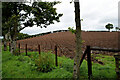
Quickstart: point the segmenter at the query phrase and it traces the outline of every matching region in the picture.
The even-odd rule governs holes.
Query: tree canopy
[[[113,24],[108,23],[105,27],[107,28],[105,29],[108,29],[109,32],[111,28],[112,30],[113,28]]]
[[[36,2],[30,3],[33,5],[28,5],[22,2],[3,2],[2,7],[2,18],[3,28],[2,26],[3,31],[3,35],[7,32],[9,28],[7,27],[10,27],[9,25],[7,26],[4,24],[7,22],[14,16],[12,15],[20,16],[18,17],[17,18],[18,22],[20,25],[18,29],[18,31],[20,31],[27,27],[31,27],[35,25],[38,25],[36,26],[43,28],[41,27],[45,27],[45,29],[48,25],[53,24],[54,24],[54,21],[60,22],[59,18],[63,15],[62,14],[58,14],[56,11],[56,8],[54,8],[55,5],[61,2]],[[10,26],[12,27],[14,27],[14,26]]]
[[[120,29],[120,27],[115,27],[116,31],[119,31]]]
[[[42,28],[45,27],[45,29],[48,25],[53,24],[54,24],[54,21],[60,22],[59,19],[62,15],[63,14],[59,14],[56,12],[56,8],[54,8],[55,5],[61,2],[57,2],[53,1],[55,2],[34,2],[30,4],[29,5],[23,2],[3,2],[2,7],[3,16],[2,14],[3,18],[2,19],[3,26],[2,27],[2,33],[4,37],[4,45],[6,45],[7,38],[5,37],[7,33],[7,36],[9,32],[9,37],[11,45],[11,53],[13,54],[17,54],[16,51],[16,42],[18,34],[20,31],[27,27],[33,27],[34,25],[38,25],[37,26]]]

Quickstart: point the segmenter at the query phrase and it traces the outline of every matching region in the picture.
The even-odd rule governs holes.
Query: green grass
[[[28,52],[28,56],[25,56],[25,53],[23,53],[19,56],[17,56],[11,55],[11,53],[7,51],[2,51],[2,77],[5,78],[72,78],[73,76],[73,62],[75,61],[69,58],[64,57],[66,56],[60,57],[58,57],[58,62],[59,66],[54,68],[52,71],[46,73],[44,72],[37,71],[34,65],[35,65],[35,60],[38,56],[38,53],[36,52]],[[97,63],[92,63],[92,78],[99,79],[97,78],[102,79],[116,79],[115,66],[115,62],[114,57],[110,56],[102,55],[97,56],[99,57],[95,57],[102,60],[101,61],[106,65],[101,65]],[[88,75],[87,70],[87,64],[86,60],[84,60],[80,68],[80,76],[82,79],[80,80],[87,79]],[[55,55],[50,52],[48,52],[52,57],[55,62]],[[44,52],[42,52],[41,55],[44,55]],[[103,57],[105,58],[102,58]]]
[[[35,69],[33,65],[34,65],[34,58],[38,56],[38,55],[34,53],[36,52],[30,52],[29,54],[33,55],[32,56],[32,58],[29,58],[31,57],[20,55],[22,56],[16,56],[12,55],[7,51],[3,51],[2,56],[2,71],[3,69],[2,76],[4,78],[70,78],[72,77],[72,73],[71,73],[63,68],[59,66],[60,67],[57,67],[50,72],[46,73],[40,72]],[[51,55],[55,56],[52,54],[51,54]],[[45,53],[40,53],[43,54]],[[23,58],[25,59],[22,59]]]
[[[98,78],[105,78],[112,79],[116,79],[116,76],[115,67],[116,69],[115,64],[115,60],[113,56],[102,55],[98,54],[99,57],[96,58],[99,59],[104,63],[104,65],[96,64],[94,62],[92,69],[93,67],[93,72],[96,72],[92,74],[95,76],[93,77]],[[104,58],[103,59],[103,57],[104,57]],[[95,65],[94,66],[94,64],[95,64]]]

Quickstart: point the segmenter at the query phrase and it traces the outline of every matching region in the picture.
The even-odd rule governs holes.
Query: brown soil
[[[75,54],[75,35],[70,32],[59,32],[57,33],[53,33],[42,36],[26,39],[17,41],[17,43],[20,43],[21,49],[25,49],[25,44],[29,45],[28,46],[28,50],[31,51],[37,51],[38,49],[38,44],[40,44],[41,50],[42,51],[47,51],[52,50],[54,53],[54,48],[56,44],[58,47],[58,55],[61,56],[63,55],[72,59],[74,58]],[[95,46],[106,48],[119,48],[118,43],[118,32],[82,32],[82,39],[85,41],[82,46],[82,50],[84,51],[86,47],[86,45]],[[105,52],[95,51],[91,53],[96,54],[102,53],[101,54],[113,55],[116,53]],[[98,60],[95,60],[93,56],[92,58],[92,61],[95,62],[97,62],[101,64],[105,64],[104,63]]]

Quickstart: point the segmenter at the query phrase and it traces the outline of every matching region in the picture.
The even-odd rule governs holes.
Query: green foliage
[[[31,79],[36,78],[50,78],[52,80],[54,78],[62,78],[60,79],[67,78],[72,78],[73,76],[73,66],[74,60],[69,58],[64,57],[66,56],[58,57],[58,65],[59,63],[58,67],[57,67],[51,71],[46,73],[39,71],[36,70],[37,68],[35,64],[35,59],[39,59],[38,52],[36,55],[35,52],[28,52],[29,56],[30,55],[34,57],[29,57],[24,55],[16,56],[10,54],[10,52],[6,51],[2,51],[2,77],[5,78],[33,78]],[[97,58],[102,60],[102,62],[106,65],[101,65],[97,63],[93,63],[92,61],[92,74],[93,72],[92,76],[93,80],[99,79],[100,80],[108,79],[109,80],[109,79],[116,80],[115,64],[115,60],[113,56],[109,56],[100,54],[97,57]],[[81,79],[79,80],[89,80],[87,79],[88,75],[88,69],[87,62],[88,61],[84,60],[80,68],[80,77]],[[41,52],[41,56],[43,56],[47,54],[50,55],[47,57],[51,56],[49,57],[54,61],[55,56],[54,54],[42,53]],[[93,55],[95,55],[94,53]]]
[[[120,30],[120,27],[115,27],[116,31]]]
[[[82,40],[82,43],[85,43],[85,40]]]
[[[14,50],[13,55],[19,55],[19,49],[15,49],[17,50]]]
[[[20,55],[19,57],[18,55],[18,60],[22,62],[23,61],[25,61],[30,62],[31,60],[28,56],[24,56]]]
[[[42,27],[40,28],[45,27],[45,29],[48,25],[53,24],[54,24],[54,21],[60,22],[59,18],[64,14],[59,14],[55,11],[58,10],[52,6],[56,6],[54,5],[61,3],[58,1],[59,2],[53,1],[55,2],[34,2],[32,5],[31,13],[34,14],[35,17],[33,19],[32,17],[33,23],[36,23],[36,25]]]
[[[110,32],[110,29],[113,29],[113,24],[108,23],[105,27],[106,27],[106,30],[107,28]]]
[[[51,55],[48,53],[44,53],[44,55],[39,55],[38,59],[35,60],[35,64],[37,65],[37,69],[38,71],[47,72],[51,71],[54,67],[54,60],[53,60]]]
[[[59,14],[56,12],[56,8],[54,8],[55,5],[60,3],[59,1],[55,1],[53,2],[34,2],[30,4],[32,5],[28,5],[23,2],[3,2],[2,5],[2,21],[3,25],[2,30],[3,30],[2,32],[3,36],[8,33],[8,30],[11,34],[11,36],[13,36],[17,33],[15,32],[19,33],[22,30],[27,27],[34,27],[32,26],[36,25],[42,28],[43,27],[47,28],[45,27],[49,26],[47,25],[54,24],[54,21],[60,22],[59,18],[64,14]],[[30,16],[32,15],[33,17]],[[17,26],[17,29],[14,28],[16,28]],[[14,32],[13,30],[14,29]]]
[[[5,22],[4,26],[6,26],[7,28],[10,29],[10,35],[13,36],[14,34],[17,34],[17,32],[15,33],[15,28],[13,28],[15,25],[18,26],[17,28],[17,31],[19,29],[20,23],[18,22],[18,19],[20,17],[19,15],[14,15],[14,14],[10,18],[8,18],[8,21]],[[16,24],[17,24],[17,25]]]
[[[53,24],[54,24],[54,21],[60,22],[59,18],[64,14],[59,14],[56,12],[56,8],[54,8],[55,5],[60,3],[59,1],[55,1],[53,2],[33,2],[31,5],[33,6],[28,5],[24,3],[15,2],[17,3],[11,2],[3,3],[3,14],[4,12],[3,17],[3,22],[9,21],[9,20],[5,18],[10,18],[13,14],[18,15],[19,13],[20,18],[18,18],[20,22],[23,21],[25,21],[21,23],[24,25],[24,27],[20,27],[19,31],[20,30],[21,30],[25,28],[26,27],[33,27],[31,26],[35,25],[42,27],[40,28],[45,27],[45,29],[48,25]],[[31,14],[34,14],[31,16],[35,16],[33,17],[28,17],[32,15]],[[23,11],[26,13],[21,13],[21,11]],[[8,13],[9,11],[9,15]]]
[[[80,20],[83,21],[83,19]]]
[[[97,78],[102,79],[115,79],[116,80],[116,76],[115,67],[115,58],[112,56],[103,55],[99,54],[96,54],[98,60],[99,59],[106,65],[102,65],[102,66],[99,64],[95,63],[95,65],[93,67],[93,72],[96,72],[92,74],[95,76],[92,78],[96,78],[99,79]]]
[[[17,40],[19,40],[24,39],[29,37],[29,35],[27,34],[22,33],[18,33]]]
[[[76,33],[76,30],[72,28],[74,28],[75,27],[70,28],[72,27],[67,28],[70,29],[68,30],[74,34]],[[82,44],[83,43],[86,41],[82,40]]]
[[[11,21],[9,21],[10,20],[10,18],[14,18],[14,17],[19,16],[19,17],[17,17],[18,19],[16,19],[16,21],[18,20],[18,21],[25,21],[26,17],[27,17],[27,14],[29,14],[26,12],[25,14],[22,14],[21,12],[23,10],[25,11],[25,9],[23,9],[23,8],[27,7],[26,10],[27,10],[28,7],[27,7],[27,5],[24,4],[24,3],[19,3],[19,2],[2,2],[2,23],[3,23],[3,26],[2,29],[3,31],[2,31],[3,37],[5,34],[8,33],[8,31],[10,31],[10,28],[12,28],[13,30],[14,26],[11,27],[11,26],[8,25],[8,26],[6,26],[6,21],[7,23],[9,22],[10,25],[13,25],[13,23]],[[21,29],[21,26],[19,26],[19,29]],[[15,20],[12,21],[15,22]],[[24,18],[22,18],[24,16]],[[17,15],[15,16],[15,15]],[[19,14],[19,15],[18,14]],[[11,19],[12,20],[12,19]],[[19,20],[18,19],[19,19]],[[15,24],[15,23],[14,23]]]
[[[76,30],[72,29],[75,27],[70,28],[72,27],[67,28],[70,29],[68,30],[74,34],[75,32],[76,34]]]

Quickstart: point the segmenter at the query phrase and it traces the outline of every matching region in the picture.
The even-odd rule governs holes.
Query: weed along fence
[[[120,52],[120,49],[106,48],[96,47],[86,46],[86,48],[82,56],[80,61],[80,65],[78,66],[81,66],[83,61],[84,60],[86,55],[87,55],[87,59],[88,71],[88,78],[90,79],[92,75],[92,68],[91,55],[91,51],[97,51],[95,50],[99,51],[103,51],[112,52],[117,53],[115,52]],[[116,63],[116,73],[119,79],[120,77],[120,55],[114,55]],[[55,59],[55,65],[58,66],[58,58],[57,60],[58,52],[58,48],[61,46],[57,45],[54,45],[54,49]],[[24,51],[26,56],[28,56],[28,45],[26,44],[24,46],[25,48],[24,49],[26,50]],[[38,54],[40,55],[41,53],[41,46],[42,45],[38,44],[37,49]],[[21,46],[19,42],[18,45],[18,51],[20,55],[22,48],[21,50]],[[10,43],[9,46],[10,48]]]
[[[54,33],[42,36],[26,39],[22,40],[18,40],[17,43],[19,44],[17,44],[19,52],[20,53],[25,52],[25,55],[28,56],[29,56],[28,51],[36,51],[40,54],[42,53],[40,52],[53,51],[51,52],[55,54],[55,65],[58,66],[58,61],[57,56],[63,56],[63,55],[72,59],[74,58],[75,54],[75,35],[70,32],[57,32],[59,33]],[[81,59],[80,64],[81,66],[82,64],[82,63],[85,57],[85,60],[86,58],[85,56],[87,55],[88,72],[88,73],[89,79],[92,74],[92,65],[91,61],[92,61],[91,57],[91,53],[92,51],[96,53],[98,52],[96,51],[100,51],[105,52],[105,54],[108,52],[117,53],[115,52],[120,52],[120,32],[82,32],[82,38],[84,41],[82,47],[82,51],[83,49],[84,53]],[[116,70],[119,70],[118,65],[119,60],[118,57],[115,56],[116,64],[117,64],[116,66]],[[100,46],[98,47],[93,47],[95,46]],[[115,72],[117,73],[120,71],[116,72],[118,71]],[[89,45],[91,46],[88,46]]]
[[[91,56],[91,52],[90,54],[91,51],[90,46],[87,46],[85,52],[82,57],[80,61],[80,66],[82,64],[84,57],[85,59],[85,57],[87,53],[87,57],[88,67],[88,76],[90,77],[92,74],[92,69]],[[55,65],[58,66],[58,57],[57,59],[58,53],[58,48],[61,46],[55,45],[54,49],[55,57]],[[25,51],[24,51],[26,56],[28,56],[28,47],[27,46],[29,45],[25,44],[24,47],[25,45]],[[18,43],[18,49],[19,53],[18,54],[22,53],[21,52],[20,43]],[[41,52],[41,48],[39,43],[38,46],[38,50],[39,56]],[[10,45],[9,46],[10,48]]]
[[[82,57],[80,61],[80,66],[82,64],[84,57],[85,59],[86,53],[87,55],[88,68],[88,73],[89,79],[92,74],[92,69],[91,56],[91,52],[90,54],[91,50],[90,46],[87,46],[85,52]],[[55,58],[55,65],[58,66],[58,58],[57,60],[58,52],[58,47],[61,47],[57,45],[56,44],[54,48]],[[28,45],[27,44],[23,45],[25,46],[25,51],[24,51],[26,56],[28,56]],[[22,53],[21,52],[20,43],[18,43],[18,49],[19,53],[18,54]],[[41,52],[41,48],[39,43],[38,46],[38,50],[39,56]],[[9,46],[10,48],[10,45]]]
[[[85,51],[80,61],[80,67],[82,63],[84,58],[85,58],[86,54],[87,56],[88,68],[88,72],[89,80],[92,75],[92,70],[91,57],[91,50],[105,51],[112,52],[120,52],[120,49],[104,48],[97,47],[93,47],[87,46]],[[117,79],[120,79],[120,54],[116,55],[114,55],[116,64],[116,69],[115,70],[117,75]]]
[[[116,70],[115,68],[116,72],[118,79],[120,79],[120,55],[114,55],[116,63]]]
[[[57,46],[56,44],[54,48],[55,58],[55,65],[58,66],[57,53]],[[28,56],[28,45],[27,44],[23,45],[25,46],[25,51],[24,51],[26,56]],[[21,48],[20,43],[18,43],[18,56],[20,54],[22,49]],[[39,43],[38,45],[38,50],[39,56],[41,53],[41,47]],[[9,46],[10,48],[10,44],[9,42]],[[9,49],[9,51],[10,51],[10,50]]]
[[[116,55],[114,55],[116,63],[116,69],[117,79],[120,79],[120,54]],[[119,54],[120,50],[118,46],[118,49],[106,48],[94,47],[89,48],[92,50],[94,50],[105,51],[112,52],[116,53],[117,51]]]

